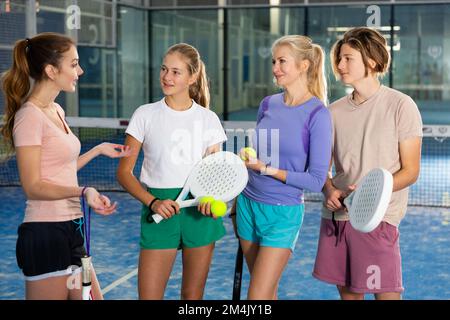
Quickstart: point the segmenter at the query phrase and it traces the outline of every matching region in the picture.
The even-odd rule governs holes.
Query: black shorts
[[[16,247],[16,257],[19,268],[23,271],[26,280],[39,280],[55,276],[70,275],[73,271],[81,266],[81,258],[85,253],[83,236],[80,231],[80,224],[82,218],[74,220],[61,222],[32,222],[22,223],[18,229],[18,237]]]

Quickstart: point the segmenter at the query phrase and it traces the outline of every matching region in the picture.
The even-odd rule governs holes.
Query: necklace
[[[356,94],[360,97],[358,93],[354,90],[352,93],[352,98],[353,102],[357,105],[360,105],[366,102],[367,101],[378,92],[381,87],[381,84],[379,84],[377,90],[371,95],[367,98],[359,102],[356,99]]]
[[[52,101],[47,104],[44,103],[34,96],[30,96],[29,99],[31,99],[38,103],[39,104],[38,107],[40,107],[42,109],[47,111],[48,110],[53,111],[54,114],[56,110],[56,108],[50,108],[51,105],[53,105],[53,101]]]
[[[47,104],[45,104],[38,99],[34,96],[29,96],[29,100],[31,99],[38,103],[38,107],[51,118],[57,116],[63,127],[66,134],[69,134],[69,130],[67,128],[65,123],[58,112],[56,108],[53,101]],[[54,120],[50,120],[52,121],[58,126],[59,126]],[[51,106],[52,104],[53,108],[49,106]]]
[[[370,97],[366,99],[364,99],[364,100],[360,102],[356,100],[355,96],[355,92],[352,93],[352,98],[353,102],[357,105],[360,105],[366,102]]]

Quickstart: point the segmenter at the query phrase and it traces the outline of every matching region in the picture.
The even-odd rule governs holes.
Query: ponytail
[[[15,115],[21,106],[24,98],[28,95],[30,88],[30,73],[27,55],[29,49],[28,40],[26,40],[21,40],[17,41],[13,51],[13,65],[9,70],[5,72],[2,78],[2,86],[5,96],[5,113],[3,121],[3,125],[0,131],[4,138],[9,152],[11,152],[14,148],[14,144],[12,135],[13,131]]]
[[[210,94],[209,90],[208,79],[206,73],[204,62],[200,60],[199,63],[199,67],[197,79],[195,83],[190,87],[189,92],[190,97],[198,104],[208,109],[210,101]]]
[[[20,40],[16,42],[13,50],[13,59],[12,66],[9,70],[5,72],[2,78],[2,87],[5,97],[5,112],[3,124],[0,130],[4,138],[9,152],[12,152],[14,148],[13,133],[15,115],[28,95],[31,87],[30,78],[37,82],[44,80],[48,78],[44,70],[47,65],[58,67],[63,57],[63,53],[69,50],[76,43],[70,38],[62,34],[48,32],[39,34],[30,39]]]
[[[327,95],[327,83],[325,73],[325,55],[323,50],[320,46],[316,44],[312,44],[313,50],[313,56],[312,63],[308,72],[308,86],[310,91],[313,95],[318,97],[326,106],[328,102]]]

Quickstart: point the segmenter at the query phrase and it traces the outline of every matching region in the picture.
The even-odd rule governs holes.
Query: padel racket
[[[356,190],[352,192],[349,196],[344,199],[344,204],[348,210],[351,225],[357,230],[366,233],[370,232],[376,228],[382,220],[388,207],[392,193],[393,183],[393,177],[391,173],[385,169],[381,168],[375,168],[365,175],[361,181],[357,186]]]
[[[242,280],[243,262],[243,252],[239,240],[238,242],[238,247],[235,264],[235,269],[233,287],[232,300],[235,301],[239,301],[241,296],[241,284]]]
[[[217,200],[221,200],[227,202],[233,199],[240,194],[247,184],[248,180],[248,171],[243,161],[236,154],[226,151],[222,151],[208,155],[196,164],[190,173],[181,192],[175,201],[179,204],[180,208],[189,207],[198,205],[200,199],[204,196],[212,196]],[[164,218],[158,214],[153,214],[152,217],[157,224]],[[185,200],[189,193],[194,197],[193,199]]]
[[[92,268],[90,252],[90,228],[91,208],[85,203],[85,199],[84,194],[81,199],[83,214],[83,222],[84,236],[85,248],[86,254],[81,258],[82,268],[82,300],[93,300],[93,297],[91,289],[91,270]]]

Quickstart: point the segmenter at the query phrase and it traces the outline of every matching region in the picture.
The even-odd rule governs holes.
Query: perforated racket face
[[[194,197],[196,197],[208,195],[226,202],[229,201],[238,195],[246,186],[248,179],[248,173],[244,163],[238,156],[233,153],[224,151],[215,153],[204,158],[194,170],[189,178],[190,191]]]
[[[363,232],[371,232],[380,223],[385,213],[389,203],[392,191],[393,179],[391,173],[384,169],[381,168],[377,168],[370,171],[362,180],[359,184],[356,190],[351,203],[349,213],[351,223],[354,228]]]

